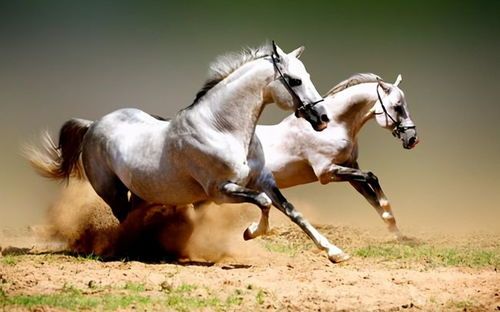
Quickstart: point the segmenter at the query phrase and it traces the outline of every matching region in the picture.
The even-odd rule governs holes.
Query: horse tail
[[[42,148],[40,149],[30,145],[25,148],[24,153],[26,157],[37,172],[41,175],[48,178],[56,180],[68,180],[71,176],[82,180],[85,176],[83,165],[80,156],[81,155],[83,139],[93,121],[78,119],[74,118],[64,123],[59,132],[59,145],[56,145],[47,131],[42,136]]]

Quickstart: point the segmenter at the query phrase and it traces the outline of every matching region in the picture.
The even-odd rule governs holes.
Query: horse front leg
[[[327,252],[329,260],[336,263],[348,260],[350,257],[339,248],[332,244],[309,223],[303,216],[284,196],[275,184],[274,179],[270,173],[269,175],[260,181],[259,186],[266,194],[268,194],[272,201],[273,205],[287,216],[305,232],[313,241],[318,248]],[[261,220],[262,222],[262,218],[268,219],[268,210],[266,214],[262,213]]]
[[[405,238],[404,237],[397,227],[395,218],[393,214],[391,206],[380,185],[377,177],[371,172],[364,172],[360,170],[356,162],[352,168],[336,165],[331,166],[321,175],[320,179],[322,182],[327,181],[348,181],[359,193],[363,195],[368,202],[373,206],[382,219],[388,226],[389,231],[399,239]]]
[[[249,240],[264,234],[269,230],[269,212],[272,202],[266,193],[246,188],[231,182],[227,182],[222,184],[219,188],[222,194],[224,194],[226,202],[239,203],[248,202],[257,205],[261,210],[261,217],[259,223],[252,223],[245,231],[243,236],[245,240]]]

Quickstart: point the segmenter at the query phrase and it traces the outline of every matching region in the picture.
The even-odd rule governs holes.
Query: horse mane
[[[269,44],[265,44],[257,48],[252,48],[248,47],[244,48],[239,52],[231,52],[217,57],[215,61],[210,64],[209,69],[208,77],[202,88],[198,91],[192,104],[185,109],[188,109],[197,104],[204,95],[216,85],[227,77],[232,73],[245,64],[260,58],[271,55],[272,51]]]
[[[353,75],[347,79],[341,82],[335,86],[326,93],[324,97],[333,95],[353,86],[364,83],[376,82],[383,79],[381,77],[375,74],[371,73],[359,73]]]

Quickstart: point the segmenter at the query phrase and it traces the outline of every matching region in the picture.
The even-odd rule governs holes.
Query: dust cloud
[[[242,233],[248,225],[259,218],[259,209],[251,205],[228,205],[218,206],[211,204],[198,207],[189,206],[173,208],[157,205],[139,207],[130,213],[123,223],[119,224],[108,206],[94,191],[88,182],[71,180],[69,184],[61,190],[60,198],[48,209],[46,224],[37,228],[37,235],[45,241],[57,241],[64,244],[67,250],[78,253],[99,255],[105,259],[122,258],[156,261],[160,259],[215,262],[244,257],[252,257],[263,250],[254,242],[245,242],[242,237]]]

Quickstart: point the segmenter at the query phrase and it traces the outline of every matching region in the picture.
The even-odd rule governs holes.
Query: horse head
[[[294,109],[296,116],[306,119],[316,131],[321,131],[327,127],[329,120],[325,109],[322,104],[319,104],[323,99],[314,86],[304,65],[299,59],[305,48],[302,46],[287,54],[285,53],[273,42],[273,46],[271,58],[275,69],[275,79],[267,86],[266,91],[271,97],[274,102],[283,109]]]
[[[414,122],[411,120],[404,93],[398,86],[402,80],[402,78],[399,74],[394,84],[387,83],[381,80],[379,80],[376,88],[378,99],[374,107],[376,119],[377,123],[382,127],[391,130],[393,135],[402,141],[404,149],[413,149],[419,142]]]

